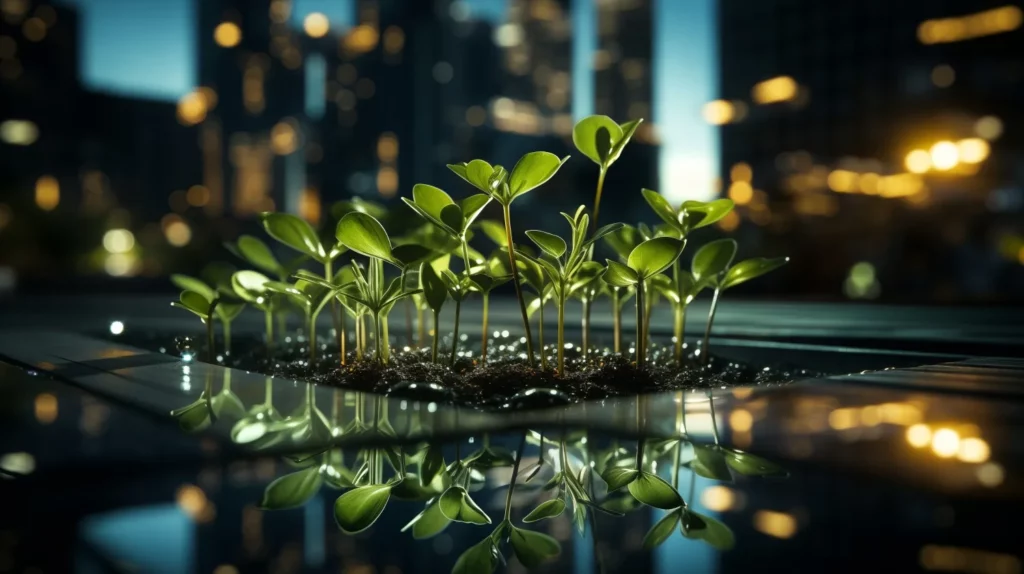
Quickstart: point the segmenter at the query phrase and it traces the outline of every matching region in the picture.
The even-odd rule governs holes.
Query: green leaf
[[[449,228],[456,234],[460,234],[464,230],[467,225],[463,215],[462,211],[458,205],[453,204],[445,206],[441,211],[440,216],[440,221]]]
[[[690,201],[684,202],[681,209],[685,217],[684,221],[689,229],[696,229],[710,225],[722,219],[734,208],[735,204],[731,199],[722,198],[708,202]]]
[[[789,257],[770,258],[772,259],[759,257],[741,261],[730,268],[721,284],[721,289],[727,289],[763,275],[780,267],[789,261]]]
[[[184,291],[179,296],[180,306],[188,310],[201,317],[209,317],[212,303],[200,294],[193,291]]]
[[[512,527],[510,542],[515,553],[520,562],[527,568],[534,568],[546,560],[555,558],[561,553],[561,547],[558,541],[549,535],[520,528]]]
[[[481,220],[478,224],[480,228],[488,238],[498,246],[498,247],[507,248],[508,242],[504,226],[501,222],[490,220]]]
[[[619,467],[610,467],[601,475],[603,480],[607,483],[609,492],[613,491],[626,486],[637,479],[640,473],[638,470],[634,469]]]
[[[245,270],[236,272],[232,277],[232,285],[235,292],[240,298],[251,303],[262,304],[266,303],[267,293],[266,283],[271,280],[260,272]]]
[[[280,275],[283,267],[273,254],[269,247],[262,240],[250,235],[242,235],[237,242],[237,249],[242,258],[254,266],[270,273]]]
[[[416,516],[405,526],[401,529],[402,533],[411,527],[415,539],[425,539],[430,538],[438,534],[448,527],[451,521],[446,518],[441,511],[436,498],[427,503],[425,509]]]
[[[623,264],[610,260],[605,260],[608,266],[606,271],[602,277],[604,281],[615,287],[627,287],[636,284],[639,280],[638,274],[633,270]]]
[[[459,207],[461,211],[465,222],[463,226],[462,231],[469,228],[479,215],[492,199],[488,194],[476,194],[463,199],[458,202]]]
[[[180,428],[187,433],[192,433],[201,431],[208,427],[212,421],[211,420],[208,397],[205,392],[200,398],[186,406],[171,411],[170,415],[177,420]]]
[[[527,230],[526,234],[541,250],[557,259],[565,253],[567,246],[564,240],[556,235],[546,232],[538,230]]]
[[[736,254],[737,244],[735,240],[726,238],[713,241],[701,247],[693,257],[692,266],[692,274],[696,282],[713,280],[728,269]]]
[[[561,166],[568,158],[559,159],[557,155],[547,152],[531,152],[524,155],[517,163],[510,174],[509,178],[510,200],[540,186],[552,178]]]
[[[609,165],[618,159],[622,151],[632,138],[640,124],[643,122],[642,118],[626,122],[620,125],[623,134],[614,144],[611,154]]]
[[[600,166],[607,167],[606,161],[609,157],[611,145],[620,140],[624,134],[621,127],[609,117],[602,115],[592,115],[577,122],[573,130],[573,141],[578,150]],[[598,132],[603,128],[608,132],[608,148],[603,155],[599,148]]]
[[[491,178],[495,171],[494,167],[484,160],[475,159],[467,163],[459,164],[449,164],[447,167],[466,181],[478,189],[486,193],[491,194],[495,191],[491,184]]]
[[[676,226],[680,223],[677,219],[678,215],[676,211],[661,194],[655,191],[646,188],[641,191],[644,198],[652,209],[662,220],[671,225]]]
[[[420,271],[420,278],[425,298],[430,308],[435,312],[440,312],[448,295],[448,288],[431,265],[423,264]]]
[[[466,489],[460,486],[451,486],[441,496],[438,503],[444,516],[451,521],[475,524],[490,524],[491,520],[484,512],[472,499]]]
[[[338,241],[352,250],[365,256],[377,258],[393,264],[398,265],[393,255],[390,240],[382,225],[370,215],[358,212],[352,212],[343,217],[338,223],[336,234]]]
[[[263,212],[260,217],[267,233],[276,240],[295,250],[314,258],[318,261],[324,261],[327,255],[316,233],[308,222],[290,214],[275,212]]]
[[[319,465],[315,465],[305,469],[276,479],[266,487],[260,507],[267,510],[276,510],[299,507],[303,505],[319,492],[322,482]]]
[[[431,445],[425,450],[423,459],[419,465],[419,479],[421,484],[425,486],[430,484],[434,479],[445,467],[443,451],[439,445]]]
[[[627,260],[627,265],[636,272],[641,281],[666,269],[679,257],[684,245],[682,241],[668,237],[657,237],[643,242],[630,253]]]
[[[680,519],[680,511],[670,511],[660,520],[652,526],[643,539],[643,546],[644,550],[650,551],[664,543],[671,535]]]
[[[682,523],[684,525],[688,522],[687,518],[693,519],[695,518],[704,524],[703,528],[693,529],[681,528],[683,535],[689,538],[702,540],[718,550],[731,550],[735,545],[735,536],[729,527],[718,520],[711,517],[694,512],[688,509],[683,509],[684,513],[691,516],[684,516]]]
[[[750,476],[784,476],[788,475],[787,471],[778,465],[763,458],[741,451],[733,449],[724,449],[725,460],[729,467],[743,475]]]
[[[401,500],[426,501],[435,497],[442,493],[446,488],[441,480],[423,485],[417,475],[410,473],[406,473],[405,478],[400,482],[394,485],[392,489],[392,496]],[[391,461],[393,467],[397,461]],[[388,456],[390,461],[393,456]],[[389,450],[387,452],[394,452]]]
[[[616,232],[625,226],[621,223],[611,223],[598,228],[588,240],[585,245],[591,244],[607,236]]]
[[[180,274],[171,274],[170,279],[175,286],[184,291],[190,291],[200,295],[209,303],[217,298],[217,294],[214,288],[213,288],[203,281],[197,278],[191,276]]]
[[[630,252],[643,240],[636,228],[628,225],[623,225],[622,227],[604,237],[605,242],[622,260],[626,260]]]
[[[439,188],[425,184],[416,184],[413,188],[413,202],[427,213],[436,219],[441,220],[441,213],[444,207],[455,204],[448,194]]]
[[[694,445],[695,460],[691,462],[691,467],[698,475],[708,478],[724,481],[731,481],[732,477],[729,471],[724,455],[717,446],[709,445]]]
[[[639,501],[650,506],[663,509],[674,509],[683,506],[683,501],[679,494],[673,489],[671,485],[656,475],[642,471],[638,477],[627,485],[630,494]]]
[[[499,551],[491,537],[490,535],[479,543],[466,550],[458,559],[450,574],[486,574],[494,572],[499,562]]]
[[[562,498],[553,498],[542,503],[522,519],[524,523],[530,523],[559,516],[564,511],[566,504]]]
[[[396,246],[392,250],[392,254],[395,260],[401,263],[402,267],[406,268],[420,264],[434,258],[438,253],[418,243],[410,243]]]
[[[216,316],[223,321],[230,322],[242,312],[246,306],[244,302],[230,302],[222,301],[217,306],[215,310]]]
[[[351,534],[363,531],[373,525],[382,513],[388,502],[391,492],[391,484],[373,484],[353,489],[343,494],[337,499],[334,505],[334,514],[336,522],[343,532]]]

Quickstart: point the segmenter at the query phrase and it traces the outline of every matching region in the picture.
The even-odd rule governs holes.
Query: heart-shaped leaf
[[[237,242],[237,249],[242,258],[254,266],[272,274],[281,275],[283,267],[273,254],[269,247],[262,240],[250,235],[242,235]]]
[[[640,473],[638,470],[634,469],[619,467],[610,467],[601,475],[603,480],[607,483],[609,492],[616,490],[625,486],[637,479]]]
[[[402,533],[411,527],[414,539],[418,540],[431,538],[446,529],[452,523],[441,512],[436,499],[428,502],[424,510],[415,517],[405,526],[401,529]]]
[[[680,519],[680,511],[670,511],[660,520],[652,526],[643,539],[643,549],[649,551],[659,546],[667,540],[675,530],[675,528]]]
[[[540,186],[552,178],[561,166],[568,158],[559,159],[557,155],[547,152],[531,152],[524,155],[517,163],[510,174],[508,182],[510,193],[510,200]]]
[[[441,496],[438,503],[445,517],[452,521],[475,524],[490,524],[491,520],[477,504],[472,499],[466,489],[460,486],[451,486]]]
[[[447,167],[466,181],[478,189],[491,195],[495,190],[491,183],[495,170],[489,163],[483,160],[476,159],[467,163],[459,164],[449,164]]]
[[[725,460],[729,467],[743,475],[752,476],[784,476],[788,475],[787,471],[778,465],[763,458],[738,450],[734,450],[724,449]]]
[[[627,265],[636,272],[641,281],[668,268],[679,256],[685,243],[677,239],[668,237],[657,237],[643,242],[630,253],[627,259]]]
[[[691,467],[698,475],[708,478],[724,481],[731,481],[732,477],[727,466],[725,457],[721,450],[716,446],[710,445],[694,445],[695,460],[691,461]]]
[[[295,250],[307,255],[321,262],[325,260],[327,255],[315,231],[305,220],[290,214],[275,212],[264,212],[259,216],[267,233],[276,240]]]
[[[770,272],[780,267],[789,261],[789,257],[770,258],[772,259],[759,257],[741,261],[730,268],[721,284],[721,289],[727,289],[745,282]]]
[[[609,165],[605,162],[610,158],[611,147],[622,138],[623,134],[622,128],[609,117],[602,115],[592,115],[577,122],[573,130],[573,141],[578,150],[598,165],[606,168]],[[607,133],[607,137],[602,140],[607,142],[607,147],[602,155],[599,145],[598,132],[603,128]]]
[[[697,282],[712,281],[727,270],[736,255],[737,245],[735,240],[726,238],[713,241],[701,247],[694,256],[692,263],[692,275]]]
[[[449,291],[445,283],[439,276],[431,265],[423,264],[420,269],[420,280],[424,295],[429,307],[435,312],[440,312],[448,295]]]
[[[487,536],[484,540],[465,551],[457,560],[452,570],[452,574],[488,574],[494,572],[499,562],[499,552],[491,536]]]
[[[387,505],[391,492],[391,484],[372,484],[356,488],[341,495],[334,504],[334,514],[336,522],[341,530],[349,534],[360,532],[370,527],[379,517]]]
[[[639,501],[650,506],[663,509],[674,509],[683,506],[683,501],[679,494],[673,489],[671,485],[656,475],[641,470],[640,475],[627,485],[630,494]]]
[[[540,504],[523,519],[523,523],[530,523],[559,516],[564,511],[566,504],[562,498],[554,498],[546,501]]]
[[[175,286],[184,291],[190,291],[200,295],[209,303],[217,298],[216,290],[200,279],[191,276],[180,274],[171,274],[170,279]]]
[[[338,223],[336,234],[338,241],[350,249],[365,256],[376,258],[399,266],[393,256],[390,240],[382,225],[374,218],[368,214],[357,212],[352,212],[343,217]]]
[[[603,238],[605,242],[622,260],[626,260],[629,254],[643,239],[636,228],[628,225],[624,225]]]
[[[675,226],[679,224],[678,215],[676,211],[661,194],[655,191],[646,188],[642,190],[642,195],[654,212],[664,221],[670,225]]]
[[[558,556],[562,550],[558,541],[549,535],[520,528],[512,527],[509,541],[518,559],[525,567],[530,568],[536,567],[546,560],[552,559]]]
[[[425,184],[416,184],[413,188],[413,202],[427,213],[440,221],[442,211],[446,206],[455,204],[448,194],[439,188]]]
[[[275,510],[299,507],[303,505],[319,492],[322,482],[319,465],[315,465],[308,468],[276,479],[266,487],[260,506],[261,509]]]
[[[683,535],[688,538],[702,540],[718,550],[729,550],[735,546],[735,537],[730,528],[718,520],[708,516],[694,512],[688,509],[683,509],[684,516],[682,522],[683,527],[690,522],[703,522],[703,527],[698,529],[690,528],[681,528]]]
[[[538,230],[528,230],[526,234],[541,250],[556,259],[560,257],[565,253],[567,246],[564,240],[556,235],[546,232]]]

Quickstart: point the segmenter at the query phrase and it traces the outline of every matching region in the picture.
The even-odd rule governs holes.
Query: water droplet
[[[565,405],[572,402],[571,398],[566,394],[560,390],[549,388],[531,388],[515,394],[509,400],[503,407],[509,409],[521,409],[540,408]]]
[[[396,395],[411,399],[425,402],[429,401],[448,402],[452,400],[454,396],[454,392],[450,389],[438,383],[434,382],[401,381],[389,388],[386,394],[387,396]]]
[[[189,336],[180,336],[175,338],[175,343],[178,354],[184,359],[186,356],[190,358],[184,360],[191,360],[191,358],[196,352],[194,339]]]

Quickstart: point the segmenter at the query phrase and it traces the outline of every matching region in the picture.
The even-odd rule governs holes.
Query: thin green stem
[[[636,457],[635,462],[637,470],[643,470],[643,464],[645,444],[645,439],[640,437],[637,441],[636,452]]]
[[[621,315],[621,288],[617,287],[613,287],[612,294],[613,333],[613,338],[614,352],[617,354],[621,353],[621,336],[622,332]]]
[[[522,292],[522,288],[517,265],[514,252],[514,245],[511,225],[510,221],[511,217],[510,213],[509,204],[503,205],[505,229],[509,259],[513,282],[515,288],[518,301],[524,326],[526,340],[528,361],[531,367],[535,365],[534,358],[532,336],[527,312],[525,299]]]
[[[675,446],[673,461],[673,488],[678,490],[678,484],[680,463],[682,446],[682,441],[680,438]]]
[[[680,265],[678,257],[672,266],[673,272],[673,284],[676,289],[676,294],[680,301],[673,305],[674,317],[674,358],[678,366],[682,367],[682,349],[684,334],[684,330],[685,294],[678,291],[680,276]]]
[[[347,324],[346,311],[344,307],[339,306],[340,310],[339,324],[340,328],[338,333],[339,339],[340,363],[343,365],[347,364],[347,356],[346,358],[347,350],[346,348],[347,344]]]
[[[383,357],[381,341],[382,340],[381,333],[381,323],[379,314],[374,313],[374,325],[376,341],[375,350],[375,357],[379,364],[384,362]]]
[[[450,361],[450,365],[454,367],[459,338],[459,328],[461,308],[461,299],[456,301],[455,314],[455,322],[452,345]]]
[[[378,344],[382,351],[382,359],[385,364],[389,363],[390,359],[390,348],[389,327],[388,316],[386,315],[381,318],[380,338],[379,336]]]
[[[582,342],[584,363],[589,359],[589,345],[591,304],[591,299],[587,298],[583,300],[582,307]]]
[[[564,376],[564,319],[565,297],[560,295],[557,302],[558,312],[557,337],[557,370],[559,377]]]
[[[538,348],[541,359],[541,369],[547,369],[547,360],[544,342],[544,313],[545,301],[542,294],[539,299],[540,303],[539,308],[539,338],[538,342],[539,344]]]
[[[510,522],[511,516],[511,504],[514,490],[517,480],[521,461],[523,457],[526,441],[526,432],[524,432],[521,439],[514,464],[512,476],[506,498],[504,521]]]
[[[488,324],[489,302],[489,292],[483,292],[483,310],[482,325],[481,362],[483,365],[487,365],[488,335]]]
[[[265,338],[268,349],[273,345],[273,333],[274,329],[273,312],[271,308],[267,307],[265,310]]]
[[[714,292],[712,302],[710,308],[703,341],[702,349],[700,350],[701,360],[702,364],[707,365],[709,360],[709,342],[712,325],[718,302],[720,293],[720,288],[716,288]]]
[[[645,368],[646,357],[645,346],[645,335],[646,331],[644,323],[645,316],[644,285],[644,280],[639,280],[636,285],[636,319],[637,323],[636,334],[636,358],[637,368],[641,370]]]
[[[594,203],[594,209],[590,224],[590,233],[597,229],[598,226],[599,210],[604,184],[606,173],[607,171],[605,167],[601,167],[599,173]]]
[[[471,271],[471,263],[468,251],[468,244],[466,239],[464,235],[460,237],[461,243],[462,253],[464,264],[464,275],[469,278]]]
[[[225,356],[229,355],[231,351],[231,320],[222,320],[222,331],[224,342]]]
[[[264,405],[272,405],[273,389],[273,377],[266,377],[265,382],[265,392]]]
[[[421,348],[426,345],[426,331],[424,323],[424,309],[421,305],[416,305],[417,340],[417,346]]]
[[[440,335],[439,330],[439,311],[435,311],[433,315],[433,333],[432,356],[432,363],[438,363],[438,351]]]
[[[206,319],[207,341],[207,363],[215,363],[215,349],[214,328],[213,324],[214,318],[212,314]]]
[[[311,314],[307,314],[307,328],[309,336],[309,359],[311,366],[316,358],[316,320]]]

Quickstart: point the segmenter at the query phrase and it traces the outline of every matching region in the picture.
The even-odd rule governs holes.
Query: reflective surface
[[[467,550],[484,545],[474,572],[490,568],[489,535],[508,564],[494,563],[497,571],[522,572],[524,560],[547,572],[745,572],[753,569],[1020,572],[1022,559],[1016,525],[1024,505],[1020,406],[1009,391],[1020,378],[1020,361],[986,360],[827,379],[774,389],[738,388],[707,393],[678,393],[509,413],[456,410],[435,403],[370,396],[182,361],[69,335],[49,334],[45,350],[25,335],[1,341],[8,362],[0,371],[0,497],[0,570],[53,572],[449,572]],[[428,525],[444,526],[446,515],[460,520],[432,536]],[[429,513],[405,532],[401,529],[424,510]]]

